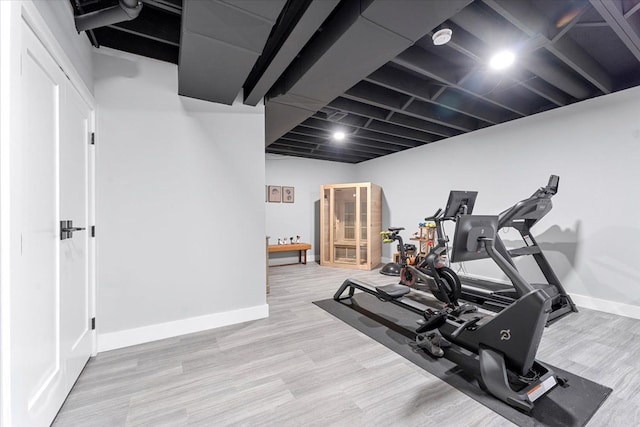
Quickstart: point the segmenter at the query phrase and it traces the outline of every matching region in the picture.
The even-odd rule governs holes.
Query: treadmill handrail
[[[494,240],[484,237],[480,237],[478,240],[484,243],[485,248],[488,254],[509,279],[518,292],[519,298],[535,290],[520,274],[517,269],[510,264],[499,252],[494,249]]]
[[[526,208],[529,208],[533,205],[537,205],[542,200],[548,200],[557,193],[557,187],[551,187],[549,183],[546,187],[541,187],[532,194],[529,198],[522,200],[499,214],[498,225],[498,229],[508,227],[511,222],[518,219],[518,217]],[[555,176],[551,174],[550,183]],[[526,210],[529,212],[530,208]],[[536,222],[540,219],[539,217]]]

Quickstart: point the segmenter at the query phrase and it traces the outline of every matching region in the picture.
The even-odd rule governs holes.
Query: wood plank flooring
[[[312,304],[316,300],[330,298],[345,278],[354,277],[377,284],[393,283],[396,279],[380,275],[377,271],[365,272],[323,267],[311,263],[270,269],[270,318],[102,353],[90,361],[54,422],[54,426],[375,426],[510,426],[510,422]],[[613,393],[588,426],[631,426],[640,423],[640,321],[583,309],[546,329],[538,356],[542,360],[613,388]]]

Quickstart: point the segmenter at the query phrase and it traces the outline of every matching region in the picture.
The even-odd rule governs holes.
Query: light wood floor
[[[214,426],[242,425],[251,426],[448,426],[507,426],[513,424],[312,304],[316,300],[330,298],[345,278],[354,277],[380,284],[393,283],[393,279],[377,273],[328,268],[310,264],[271,268],[270,318],[103,353],[90,361],[55,421],[54,426],[172,426],[191,425]],[[542,360],[613,388],[613,393],[588,426],[632,426],[640,424],[640,321],[584,309],[546,329],[538,356]]]

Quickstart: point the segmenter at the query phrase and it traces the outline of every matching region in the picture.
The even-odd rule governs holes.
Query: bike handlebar
[[[426,221],[435,221],[435,219],[439,216],[442,211],[442,208],[439,208],[436,212],[435,214],[430,217],[426,217],[425,220]]]

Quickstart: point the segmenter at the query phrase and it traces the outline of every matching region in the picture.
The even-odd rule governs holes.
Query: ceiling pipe
[[[75,16],[75,24],[78,32],[86,31],[101,27],[135,19],[140,13],[143,6],[142,1],[136,0],[119,0],[118,5],[81,15]]]

